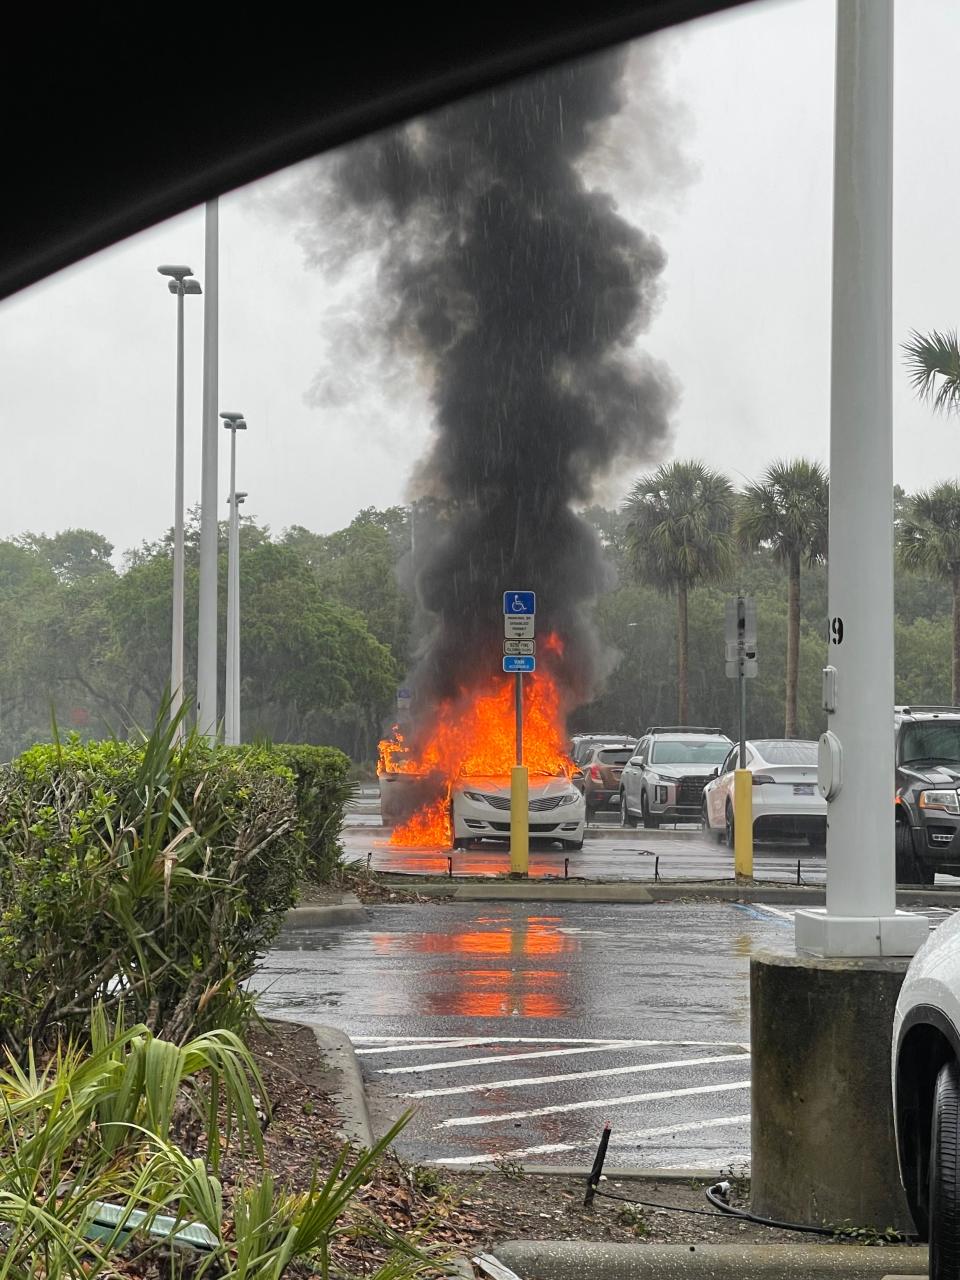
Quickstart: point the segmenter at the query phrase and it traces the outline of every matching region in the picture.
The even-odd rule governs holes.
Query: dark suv
[[[896,826],[895,830],[896,878],[898,883],[932,885],[937,869],[960,871],[960,707],[904,706],[895,708],[896,758]]]

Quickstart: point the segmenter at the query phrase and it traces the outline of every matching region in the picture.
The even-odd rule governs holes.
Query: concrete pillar
[[[753,1057],[751,1203],[753,1213],[812,1226],[842,1224],[913,1231],[913,1225],[898,1176],[890,1083],[890,1051],[894,1010],[908,959],[829,959],[758,952],[751,958],[751,1045]]]

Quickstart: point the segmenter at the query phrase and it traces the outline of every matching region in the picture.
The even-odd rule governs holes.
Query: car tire
[[[954,1058],[942,1066],[937,1077],[931,1126],[929,1191],[929,1280],[946,1280],[960,1275],[960,1069]]]
[[[916,855],[913,832],[909,824],[904,821],[897,821],[895,828],[895,851],[896,883],[907,885],[933,885],[935,877],[935,869],[922,862]]]
[[[649,804],[646,791],[641,791],[641,815],[644,829],[658,829],[660,825],[660,819],[652,815],[649,810]]]
[[[705,797],[702,801],[701,810],[701,828],[703,832],[710,832],[709,816]]]
[[[724,837],[727,848],[734,849],[735,845],[735,826],[734,815],[732,807],[728,801],[725,812],[725,828]]]
[[[635,816],[631,814],[627,806],[625,793],[622,789],[620,792],[620,807],[621,825],[625,827],[636,828],[637,824],[637,820]]]
[[[581,851],[583,848],[583,837],[579,841],[569,840],[562,840],[561,842],[562,846],[565,851]]]

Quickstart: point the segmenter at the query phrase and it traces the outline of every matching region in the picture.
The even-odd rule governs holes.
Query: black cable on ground
[[[718,1189],[723,1185],[719,1183],[705,1189],[705,1194],[708,1201],[718,1209],[722,1215],[730,1216],[759,1225],[782,1230],[794,1231],[838,1238],[844,1235],[843,1228],[823,1227],[779,1221],[754,1214],[749,1211],[733,1207],[723,1199]],[[915,1241],[918,1237],[900,1233],[904,1242]]]
[[[732,1206],[722,1198],[718,1191],[721,1183],[705,1189],[706,1199],[719,1210],[721,1216],[730,1216],[759,1225],[777,1229],[796,1231],[833,1237],[838,1233],[832,1228],[790,1223],[766,1218]]]
[[[720,1217],[725,1215],[709,1210],[695,1209],[638,1200],[597,1189],[593,1192],[596,1196],[642,1207],[646,1207],[699,1216]]]

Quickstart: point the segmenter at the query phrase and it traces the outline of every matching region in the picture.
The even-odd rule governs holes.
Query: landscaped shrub
[[[280,744],[272,748],[278,758],[293,771],[296,779],[297,803],[306,849],[306,868],[311,877],[323,883],[329,880],[339,861],[341,850],[339,838],[343,823],[344,806],[354,793],[355,785],[350,778],[351,762],[345,754],[334,748],[309,745]]]
[[[304,840],[294,773],[270,749],[230,750],[211,747],[196,734],[178,749],[171,728],[159,725],[143,744],[70,742],[37,746],[0,770],[0,1040],[21,1058],[28,1042],[83,1029],[94,1001],[175,1041],[208,1027],[239,1025],[250,1002],[241,988],[295,900],[304,865]]]

